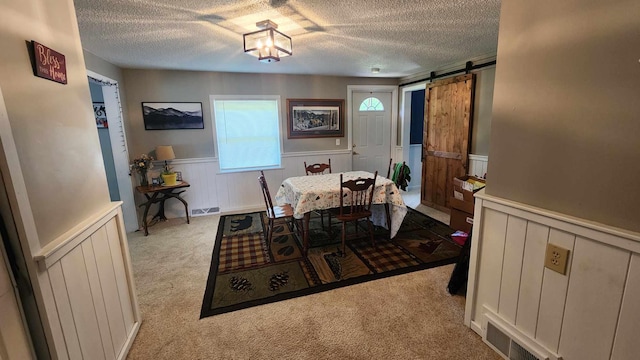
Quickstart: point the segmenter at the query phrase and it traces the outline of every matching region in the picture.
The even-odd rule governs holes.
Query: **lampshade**
[[[263,29],[261,30],[249,33],[243,35],[244,45],[244,52],[250,53],[258,57],[261,62],[277,62],[283,57],[292,55],[292,45],[291,38],[283,33],[277,31],[277,24],[269,20],[265,20],[260,22],[256,23],[256,27]]]
[[[170,160],[175,159],[175,155],[172,146],[168,145],[169,146],[165,145],[161,146],[157,146],[155,150],[156,154],[157,160]]]

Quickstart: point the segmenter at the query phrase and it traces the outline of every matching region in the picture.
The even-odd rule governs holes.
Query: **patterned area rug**
[[[376,227],[376,248],[372,247],[365,231],[361,229],[362,239],[348,240],[345,255],[341,249],[341,223],[333,223],[330,232],[323,230],[319,218],[312,217],[310,224],[310,249],[306,258],[302,256],[301,241],[284,226],[276,227],[271,251],[267,250],[264,231],[265,225],[264,212],[225,216],[221,216],[200,318],[319,292],[381,278],[453,263],[458,259],[461,248],[451,240],[450,236],[454,231],[445,225],[410,208],[407,214],[396,237],[389,241],[387,229]],[[348,225],[348,233],[355,232],[353,225]]]

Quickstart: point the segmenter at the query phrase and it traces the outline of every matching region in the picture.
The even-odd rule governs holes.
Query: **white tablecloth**
[[[285,179],[279,188],[275,197],[276,204],[291,204],[294,211],[294,217],[299,219],[303,218],[305,213],[315,210],[338,208],[340,204],[340,172],[330,174],[293,177]],[[407,210],[399,190],[391,180],[378,176],[376,180],[372,210],[372,220],[375,225],[387,227],[386,215],[384,203],[390,204],[391,226],[391,238],[395,236],[406,214]],[[372,178],[374,174],[362,171],[343,172],[343,181],[361,178]]]

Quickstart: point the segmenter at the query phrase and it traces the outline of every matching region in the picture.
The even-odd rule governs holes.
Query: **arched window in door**
[[[384,111],[384,107],[382,103],[378,98],[374,97],[371,97],[364,99],[360,105],[359,110],[360,111]]]

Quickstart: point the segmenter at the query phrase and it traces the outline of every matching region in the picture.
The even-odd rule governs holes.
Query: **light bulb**
[[[266,42],[266,46],[268,47],[272,47],[273,45],[271,38],[267,38]]]
[[[260,49],[263,47],[261,40],[257,40],[256,45],[257,48]]]

